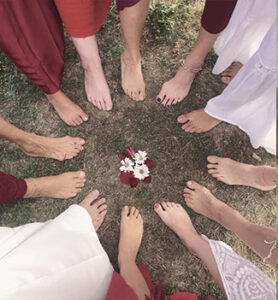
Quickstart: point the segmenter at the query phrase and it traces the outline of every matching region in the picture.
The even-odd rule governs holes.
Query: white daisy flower
[[[136,165],[134,169],[134,177],[140,180],[144,180],[145,178],[149,176],[149,168],[145,165]]]
[[[128,158],[125,158],[125,159],[121,161],[122,166],[120,167],[120,171],[128,172],[132,172],[133,170],[133,165],[134,165],[133,161]]]
[[[143,164],[147,158],[147,153],[144,151],[140,151],[140,150],[136,153],[135,154],[135,160],[136,164]]]

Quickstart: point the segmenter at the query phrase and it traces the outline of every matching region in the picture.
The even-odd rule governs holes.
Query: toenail
[[[157,100],[157,102],[161,102],[161,98],[158,97]]]
[[[85,176],[85,172],[81,171],[80,174],[80,176],[84,177]]]
[[[157,202],[154,206],[155,209],[159,208],[159,204]]]
[[[188,181],[188,185],[192,185],[192,182],[190,181]]]

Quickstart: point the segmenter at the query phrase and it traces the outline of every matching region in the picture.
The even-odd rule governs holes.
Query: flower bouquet
[[[121,171],[120,175],[120,179],[122,183],[126,184],[130,184],[131,187],[135,187],[138,185],[139,181],[143,181],[145,183],[151,183],[150,169],[155,167],[155,163],[148,158],[147,157],[147,153],[144,151],[140,151],[140,150],[136,153],[133,147],[126,148],[126,152],[124,152],[120,155],[121,163],[120,171]]]

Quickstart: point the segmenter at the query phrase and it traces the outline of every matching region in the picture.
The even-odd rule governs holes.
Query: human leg
[[[268,166],[258,166],[246,164],[235,161],[228,158],[223,158],[215,156],[208,156],[208,160],[209,164],[207,165],[208,169],[208,173],[218,180],[230,185],[240,185],[249,186],[265,191],[273,190],[276,186],[276,168]]]
[[[118,262],[120,270],[121,275],[129,286],[133,289],[139,300],[145,300],[146,296],[150,296],[150,292],[142,274],[138,268],[136,264],[136,257],[140,246],[143,233],[143,221],[141,215],[137,209],[133,207],[130,209],[126,206],[122,209],[121,218],[121,229],[119,247]]]
[[[70,35],[80,57],[85,74],[85,88],[88,100],[101,110],[112,110],[112,102],[109,88],[105,78],[98,49],[97,42],[95,35],[100,28],[109,10],[111,0],[96,1],[88,0],[79,1],[75,0],[70,1],[54,0],[67,31]]]
[[[176,233],[183,243],[188,249],[191,253],[199,257],[207,268],[218,285],[221,289],[225,295],[225,289],[220,275],[218,269],[217,265],[210,247],[208,241],[198,234],[193,226],[189,216],[182,206],[180,204],[171,202],[163,202],[161,203],[156,203],[154,208],[156,213],[157,213],[165,224]]]
[[[255,224],[245,219],[241,214],[213,196],[208,189],[190,180],[187,184],[187,188],[184,189],[184,198],[187,205],[196,212],[205,216],[215,221],[234,233],[260,256],[263,258],[267,258],[266,261],[274,267],[276,264],[276,249],[272,249],[273,244],[268,244],[276,240],[276,232],[271,228]],[[270,257],[267,256],[271,253]]]
[[[0,138],[5,138],[17,144],[21,148],[23,152],[30,156],[51,158],[55,159],[60,160],[70,159],[76,156],[79,152],[83,150],[83,146],[85,142],[83,139],[70,137],[68,136],[60,138],[51,138],[47,137],[39,136],[33,133],[26,132],[14,126],[0,117]]]
[[[60,89],[64,67],[64,49],[63,28],[52,1],[48,0],[42,2],[35,0],[27,2],[23,0],[3,0],[0,5],[0,22],[1,26],[0,43],[0,48],[6,55],[28,78],[32,82],[38,86],[45,94],[61,118],[69,125],[78,125],[87,120],[88,116],[83,112],[81,108],[73,103]]]
[[[124,51],[121,57],[121,69],[122,87],[125,93],[131,98],[136,101],[143,101],[145,98],[145,85],[142,73],[140,49],[140,41],[149,6],[149,0],[129,1],[117,0],[118,7],[120,10],[120,18],[124,39]]]

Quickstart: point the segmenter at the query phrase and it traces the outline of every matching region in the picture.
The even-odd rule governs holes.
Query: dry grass
[[[119,235],[120,210],[125,205],[134,205],[142,211],[145,225],[143,242],[138,257],[138,262],[144,262],[150,270],[154,281],[161,281],[167,292],[188,291],[221,299],[221,293],[199,260],[188,252],[182,245],[177,237],[164,225],[153,211],[154,202],[163,200],[176,201],[185,206],[183,200],[183,188],[186,180],[193,179],[209,188],[217,197],[236,209],[251,221],[273,227],[275,223],[275,192],[263,192],[247,187],[232,187],[218,182],[208,175],[206,168],[206,157],[211,154],[228,157],[242,162],[275,165],[275,158],[261,149],[255,150],[251,147],[248,137],[236,127],[223,123],[210,132],[202,134],[187,134],[182,131],[176,121],[178,115],[204,106],[208,100],[222,91],[224,87],[217,76],[210,74],[215,58],[214,54],[210,53],[203,71],[196,79],[186,100],[176,107],[167,109],[158,105],[154,100],[163,82],[173,76],[181,58],[191,47],[198,29],[202,5],[202,1],[186,1],[187,5],[185,10],[175,9],[175,22],[171,39],[165,36],[165,41],[156,44],[147,23],[142,43],[142,53],[144,60],[144,73],[147,86],[147,100],[142,103],[135,103],[123,94],[120,85],[120,64],[119,59],[122,48],[122,43],[117,14],[112,10],[103,28],[98,35],[99,46],[107,79],[113,95],[114,107],[112,112],[100,112],[86,101],[83,85],[83,74],[76,52],[71,42],[67,38],[66,65],[63,90],[89,114],[90,121],[78,128],[71,128],[63,124],[38,89],[30,84],[8,61],[1,57],[1,67],[6,70],[0,76],[2,86],[0,104],[0,114],[13,123],[23,129],[50,136],[62,136],[67,134],[86,138],[86,148],[77,158],[64,162],[26,157],[18,148],[7,141],[0,141],[0,170],[21,177],[53,175],[67,171],[85,169],[87,176],[87,182],[83,191],[75,198],[70,200],[34,199],[23,199],[16,202],[0,206],[0,224],[7,226],[16,226],[27,222],[44,221],[56,216],[71,204],[80,202],[92,188],[98,188],[107,199],[109,207],[108,214],[99,234],[105,249],[111,258],[113,265],[117,270],[117,247]],[[138,149],[146,150],[158,166],[152,171],[153,181],[150,185],[140,184],[135,190],[119,182],[119,153],[126,147],[131,145]],[[187,209],[198,232],[205,234],[210,238],[225,241],[239,254],[249,259],[274,279],[274,272],[266,265],[232,234],[217,224]],[[260,162],[253,158],[254,152],[263,160]],[[177,5],[178,1],[165,1]]]

